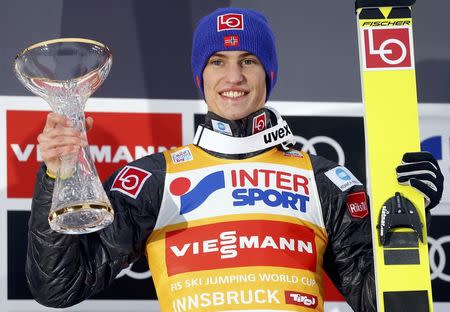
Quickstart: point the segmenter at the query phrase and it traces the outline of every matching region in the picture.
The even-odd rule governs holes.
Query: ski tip
[[[370,8],[389,7],[401,7],[412,6],[417,1],[415,0],[356,0],[355,3],[355,10],[357,10],[361,8]]]

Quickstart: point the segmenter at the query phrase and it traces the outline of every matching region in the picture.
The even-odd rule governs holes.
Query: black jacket
[[[29,225],[28,251],[26,265],[26,274],[31,291],[37,301],[46,306],[65,307],[73,305],[106,288],[120,271],[139,258],[145,251],[145,243],[155,224],[162,199],[165,175],[165,160],[162,154],[154,154],[134,161],[132,165],[142,168],[152,173],[137,199],[133,200],[129,197],[118,192],[107,192],[115,211],[115,220],[112,225],[96,233],[80,235],[70,235],[58,234],[50,229],[47,219],[50,208],[54,181],[46,175],[44,166],[38,173]],[[370,216],[361,219],[352,217],[348,212],[346,203],[348,194],[363,191],[363,186],[355,186],[343,192],[323,173],[338,165],[321,157],[311,155],[313,167],[329,241],[324,258],[324,268],[337,287],[355,311],[375,311],[375,285],[373,275],[373,261],[370,222]],[[105,182],[105,190],[109,190],[117,172]]]
[[[145,242],[155,226],[162,200],[166,169],[166,163],[163,155],[158,153],[134,161],[132,165],[143,169],[152,173],[136,200],[119,192],[109,192],[118,170],[103,184],[115,211],[115,219],[112,225],[95,233],[80,235],[65,235],[56,233],[50,229],[47,219],[50,208],[54,181],[45,174],[45,165],[38,172],[29,224],[26,274],[30,289],[36,300],[44,305],[54,307],[65,307],[73,305],[101,291],[110,285],[122,269],[126,268],[145,253]],[[352,193],[365,191],[363,186],[354,186],[343,192],[324,173],[338,165],[319,156],[310,155],[321,204],[324,220],[329,242],[324,257],[324,269],[355,311],[376,311],[370,215],[362,219],[352,217],[347,210],[347,196]],[[246,136],[252,129],[252,116],[262,113],[259,111],[241,120],[229,122],[234,136]],[[216,157],[241,159],[254,156],[255,153],[244,155],[225,155],[209,152]],[[206,125],[211,127],[211,120],[221,118],[209,112],[206,118]]]

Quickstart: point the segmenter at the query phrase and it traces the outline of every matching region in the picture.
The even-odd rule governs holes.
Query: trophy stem
[[[63,114],[71,120],[73,127],[80,130],[82,136],[86,143],[76,154],[61,157],[61,164],[56,176],[56,180],[53,194],[52,207],[49,214],[49,222],[52,229],[69,234],[76,234],[92,232],[104,227],[104,225],[112,222],[114,213],[97,173],[87,142],[84,113],[73,112],[71,115],[66,112]]]
[[[85,145],[77,154],[68,156],[61,158],[61,165],[56,177],[51,209],[49,215],[49,222],[52,229],[69,234],[78,234],[91,232],[99,229],[112,222],[114,216],[114,212],[112,208],[99,178],[90,153],[89,146]],[[81,127],[84,129],[84,122]],[[82,132],[85,136],[86,132]]]
[[[77,94],[63,94],[65,95],[53,96],[49,96],[46,100],[54,112],[62,115],[66,117],[73,123],[73,127],[81,131],[84,127],[84,114],[85,104],[88,98],[88,97],[76,95]]]
[[[61,164],[57,177],[63,178],[71,176],[77,169],[76,166],[79,159],[90,159],[90,150],[84,151],[81,148],[78,154],[63,156],[61,158]],[[80,113],[76,112],[57,112],[63,115],[71,121],[73,128],[78,130],[81,134],[83,140],[87,143],[87,138],[85,124],[85,117],[83,112]],[[86,162],[82,162],[84,163],[78,164],[81,168],[81,172],[88,170],[93,167],[95,171],[95,167],[93,164],[88,166]]]

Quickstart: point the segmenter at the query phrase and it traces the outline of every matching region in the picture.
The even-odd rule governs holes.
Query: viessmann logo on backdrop
[[[181,273],[194,271],[224,268],[252,266],[273,266],[303,269],[316,271],[316,255],[315,234],[312,230],[304,226],[279,221],[257,220],[247,220],[245,221],[234,221],[198,226],[166,233],[165,250],[167,267],[169,276]]]
[[[296,173],[259,168],[253,169],[235,169],[224,171],[222,170],[211,173],[203,177],[193,186],[191,179],[184,177],[179,177],[173,180],[170,184],[169,189],[172,195],[180,198],[180,214],[186,214],[200,207],[211,195],[217,191],[225,188],[230,191],[234,207],[245,206],[253,206],[258,203],[263,203],[270,207],[278,207],[294,209],[302,212],[306,212],[306,206],[309,199],[309,181],[307,177]],[[230,187],[225,187],[228,182]]]
[[[87,115],[93,117],[95,121],[93,130],[89,133],[88,138],[92,155],[101,179],[105,179],[120,166],[140,157],[181,145],[182,141],[181,126],[181,114],[128,113],[88,113]],[[43,129],[48,112],[36,111],[7,111],[7,197],[12,198],[31,198],[37,169],[42,160],[37,148],[37,136]]]

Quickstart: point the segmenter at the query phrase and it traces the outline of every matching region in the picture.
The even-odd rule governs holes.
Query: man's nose
[[[242,82],[244,79],[242,68],[239,64],[229,64],[226,69],[226,78],[227,82],[235,84],[238,83]]]

